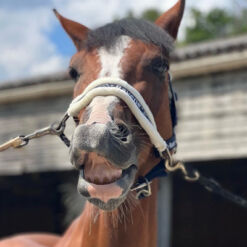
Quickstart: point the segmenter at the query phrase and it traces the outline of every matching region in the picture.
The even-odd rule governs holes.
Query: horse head
[[[165,140],[171,137],[173,133],[172,123],[169,105],[168,84],[169,55],[173,47],[173,43],[176,37],[184,9],[184,1],[180,0],[178,3],[158,18],[154,24],[143,20],[125,19],[111,23],[99,28],[92,30],[83,25],[63,17],[55,9],[55,13],[64,29],[75,44],[77,51],[71,59],[69,67],[69,74],[75,80],[74,97],[80,95],[89,84],[99,78],[105,77],[110,78],[119,78],[127,82],[141,94],[153,114],[159,133]],[[149,138],[136,119],[129,108],[123,100],[113,95],[106,96],[96,96],[77,114],[78,122],[74,132],[70,150],[70,158],[73,165],[80,170],[78,189],[81,194],[98,207],[104,210],[112,210],[118,207],[127,197],[133,184],[138,176],[142,176],[154,165],[156,158],[153,151],[153,146]]]

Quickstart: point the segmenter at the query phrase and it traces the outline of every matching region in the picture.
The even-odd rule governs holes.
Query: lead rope
[[[27,135],[21,135],[14,138],[8,141],[1,145],[0,146],[0,152],[4,151],[12,147],[13,148],[21,148],[27,145],[28,145],[30,140],[39,138],[48,135],[54,135],[59,136],[66,146],[69,147],[70,145],[70,140],[65,136],[64,131],[66,127],[66,122],[69,118],[68,114],[65,114],[61,121],[58,123],[56,122],[44,128],[40,129],[37,130]]]
[[[181,171],[185,180],[191,182],[197,182],[209,191],[217,194],[243,207],[247,208],[247,201],[239,196],[235,195],[222,187],[219,183],[212,179],[204,177],[196,170],[179,160],[174,160],[170,152],[176,148],[176,141],[173,145],[174,138],[171,139],[171,145],[167,144],[161,137],[158,132],[151,112],[140,94],[131,86],[126,82],[117,78],[101,78],[91,83],[84,91],[83,93],[73,100],[67,112],[59,123],[54,123],[42,129],[37,130],[34,132],[25,136],[19,136],[7,142],[0,146],[0,152],[12,147],[13,148],[21,148],[27,145],[30,140],[48,135],[55,135],[60,137],[60,138],[68,148],[70,146],[70,142],[64,133],[66,122],[71,115],[77,123],[76,115],[79,111],[90,103],[90,102],[95,96],[102,95],[115,95],[121,98],[128,106],[137,119],[140,124],[149,136],[152,142],[158,150],[161,158],[161,161],[147,174],[143,177],[139,178],[137,183],[131,188],[131,191],[136,191],[137,198],[140,199],[151,195],[151,183],[153,179],[165,176],[170,173]],[[171,83],[169,78],[169,83],[171,88]]]
[[[168,175],[168,173],[175,173],[179,171],[187,182],[198,183],[205,189],[210,192],[218,195],[244,208],[247,208],[247,200],[237,195],[222,187],[222,185],[212,178],[208,178],[200,174],[199,171],[193,168],[189,165],[179,160],[174,160],[168,149],[163,154],[163,159],[147,174],[143,177],[139,178],[137,183],[132,187],[131,191],[136,191],[136,196],[138,199],[142,199],[151,195],[151,186],[152,180],[159,177],[163,177]]]
[[[183,176],[186,181],[191,182],[196,182],[203,186],[206,190],[215,194],[217,194],[226,199],[242,207],[247,208],[247,200],[243,198],[240,196],[234,194],[228,190],[223,188],[217,181],[212,178],[208,178],[200,174],[198,170],[194,169],[189,165],[184,163],[181,161],[175,161],[170,154],[168,154],[169,158],[166,159],[165,164],[166,170],[170,172],[175,172],[179,170],[181,171]]]

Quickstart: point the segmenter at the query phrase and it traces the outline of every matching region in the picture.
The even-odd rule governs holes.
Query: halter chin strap
[[[160,135],[157,129],[155,121],[152,113],[145,101],[139,92],[125,81],[118,78],[104,77],[106,78],[100,78],[94,81],[85,89],[83,93],[76,97],[71,103],[67,111],[67,115],[74,117],[84,108],[91,102],[94,97],[99,96],[104,96],[113,95],[118,97],[122,99],[127,105],[139,123],[149,136],[152,143],[156,147],[162,157],[162,153],[168,148],[170,151],[176,147],[176,141],[175,134],[169,139],[165,141]],[[170,107],[174,110],[175,102],[174,93],[171,87],[170,79],[169,78],[170,91],[172,92],[171,95]]]

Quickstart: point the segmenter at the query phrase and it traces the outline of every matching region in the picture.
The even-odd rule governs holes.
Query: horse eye
[[[80,75],[77,71],[77,70],[73,68],[69,68],[69,74],[72,79],[76,81],[79,79]]]
[[[153,61],[151,65],[152,66],[152,70],[155,74],[162,75],[169,70],[169,66],[167,62],[161,59],[157,59]]]

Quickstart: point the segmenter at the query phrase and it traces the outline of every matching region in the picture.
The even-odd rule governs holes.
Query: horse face
[[[106,77],[112,77],[124,79],[139,91],[150,108],[154,116],[160,133],[166,139],[172,135],[171,119],[169,110],[168,87],[167,82],[168,58],[172,40],[166,32],[152,24],[140,21],[125,21],[108,25],[94,31],[91,31],[84,26],[64,18],[56,12],[58,17],[64,28],[76,45],[78,52],[72,57],[70,65],[70,74],[76,81],[74,96],[81,94],[86,87],[97,78]],[[71,163],[80,171],[78,186],[78,191],[92,203],[104,210],[112,210],[119,206],[126,198],[137,176],[145,174],[151,167],[145,164],[145,160],[153,158],[152,146],[148,138],[125,103],[115,96],[96,96],[84,110],[83,108],[78,116],[80,121],[74,132],[70,152]],[[169,30],[168,22],[175,18],[178,24],[170,33],[175,38],[182,15],[174,15],[174,11],[180,12],[183,7],[183,1],[181,1],[157,20],[160,26]],[[146,33],[144,23],[149,30],[149,34]],[[134,32],[143,34],[135,36]],[[159,42],[161,36],[164,40]],[[134,25],[137,30],[132,30]],[[125,30],[122,34],[119,30]]]

